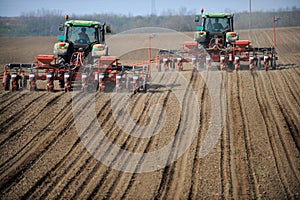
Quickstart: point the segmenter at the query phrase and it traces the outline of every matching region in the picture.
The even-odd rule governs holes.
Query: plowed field
[[[184,71],[180,72],[157,73],[153,69],[152,82],[147,93],[128,94],[102,93],[66,93],[59,91],[50,93],[45,91],[33,92],[24,91],[14,92],[7,92],[0,88],[0,199],[169,199],[300,199],[300,32],[300,28],[278,29],[277,35],[278,61],[278,70],[262,71],[262,70],[230,72],[206,71],[194,73],[188,64],[184,65]],[[0,38],[0,63],[31,63],[36,54],[51,54],[56,38]],[[241,39],[251,39],[254,46],[272,46],[272,30],[240,31]],[[136,34],[131,40],[126,39],[121,43],[110,40],[111,50],[117,52],[138,41],[141,36]],[[120,57],[128,62],[143,60],[144,50],[137,50],[132,53]],[[180,48],[175,40],[171,46],[166,33],[155,38],[161,44],[166,43],[167,48]],[[157,154],[167,146],[171,148]]]

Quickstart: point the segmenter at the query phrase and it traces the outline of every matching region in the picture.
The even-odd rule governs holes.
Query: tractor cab
[[[101,56],[108,55],[108,49],[105,43],[105,33],[110,33],[110,27],[105,25],[105,23],[101,24],[102,23],[96,21],[74,20],[69,20],[66,16],[66,22],[58,27],[60,31],[64,31],[64,35],[58,36],[58,41],[54,46],[54,53],[58,58],[60,62],[65,63],[69,63],[73,53],[75,52],[82,51],[84,52],[84,57],[88,57],[87,56],[96,58]],[[92,52],[92,55],[89,53]]]
[[[221,13],[213,13],[211,14],[205,14],[199,15],[195,17],[195,22],[200,23],[197,27],[197,32],[196,30],[194,39],[200,44],[207,48],[215,46],[216,43],[220,48],[224,47],[228,44],[238,39],[238,35],[234,32],[233,19],[233,14]]]

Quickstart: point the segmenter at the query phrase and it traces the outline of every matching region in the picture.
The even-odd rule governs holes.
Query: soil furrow
[[[197,141],[195,153],[193,160],[192,173],[195,177],[200,176],[199,171],[199,170],[201,163],[199,157],[202,141],[203,143],[203,136],[206,131],[206,127],[205,125],[207,122],[207,117],[205,113],[207,112],[207,107],[206,103],[207,93],[206,94],[207,87],[205,83],[206,83],[208,77],[206,77],[200,97],[200,111],[199,132],[197,135]],[[197,196],[199,192],[199,179],[197,178],[192,178],[191,181],[191,185],[188,196],[188,199],[197,199]]]
[[[108,190],[108,191],[105,195],[105,197],[110,198],[116,189],[120,184],[122,178],[122,174],[125,172],[120,171],[118,174],[117,178],[113,181],[112,185]],[[135,178],[139,175],[136,173],[132,173],[132,175],[130,179],[127,184],[125,191],[122,196],[121,199],[124,199],[128,193],[128,192],[133,185],[135,180]],[[133,145],[132,151],[135,152],[138,147],[139,143],[140,143],[141,146],[141,142],[140,140],[136,140],[138,141],[134,143],[128,140],[122,146],[123,148],[127,148],[131,146],[129,145]],[[148,142],[146,147],[143,153],[147,153],[148,149],[150,149],[152,142],[153,144],[153,139],[151,138]],[[170,92],[168,92],[166,96],[162,96],[162,97],[164,100],[163,107],[165,107],[170,94]],[[143,161],[144,157],[143,155],[139,161],[137,166],[135,167],[135,171],[138,171],[140,165]],[[146,109],[150,107],[146,106],[145,106],[141,116],[139,119],[139,121],[144,114],[144,113],[148,113],[145,111],[149,109]],[[128,158],[119,158],[127,160],[123,163],[129,163],[130,161],[130,157],[126,157]],[[136,127],[133,127],[135,128],[131,131],[134,131]],[[147,101],[147,105],[149,105],[149,104]]]
[[[113,169],[108,169],[105,167],[100,167],[103,166],[100,162],[93,168],[93,171],[89,174],[92,175],[88,177],[84,182],[87,186],[80,191],[80,187],[76,192],[75,196],[79,195],[79,196],[79,198],[83,198],[81,197],[80,196],[89,196],[87,197],[92,198],[97,195],[97,191],[98,192],[100,188],[106,180],[112,170]],[[124,134],[121,134],[120,129],[119,131],[115,125],[116,120],[113,120],[113,122],[108,131],[109,135],[114,135],[114,131],[117,131],[117,136],[113,137],[112,142],[113,144],[118,143],[120,143],[119,145],[124,147],[124,144],[123,144],[119,142],[123,141],[121,140],[125,141],[129,138],[122,138]],[[138,105],[141,104],[137,102],[144,100],[142,99],[144,98],[138,98],[135,94],[135,98],[134,98],[136,102],[133,103],[133,105]],[[107,150],[105,154],[109,154],[111,150],[112,146],[110,145]],[[93,177],[99,177],[100,182],[91,178]],[[133,113],[134,109],[133,109],[129,111],[132,117]],[[161,76],[160,77],[159,83],[164,76],[165,75]],[[155,89],[153,92],[151,88],[151,93],[155,93]],[[136,119],[139,120],[142,115],[141,116]],[[114,159],[118,158],[119,157],[115,157]],[[149,97],[147,101],[148,103],[149,99]],[[144,110],[145,108],[141,109]]]
[[[146,148],[141,147],[143,146],[142,140],[138,140],[131,142],[134,144],[129,143],[128,146],[133,146],[132,150],[130,151],[134,152],[142,148],[144,154],[138,162],[136,166],[134,172],[138,172],[145,158],[146,153],[150,151],[151,147],[154,143],[155,137],[150,137],[150,138],[147,143],[146,141],[144,147]],[[135,183],[137,178],[140,175],[137,173],[132,173],[132,175],[122,196],[121,195],[121,199],[123,199],[127,198],[128,193]],[[106,197],[110,198],[113,193],[120,184],[121,176],[123,174],[120,174],[120,178],[115,181],[112,186],[109,190],[107,195],[105,195]],[[168,102],[169,102],[169,98],[171,93],[172,92],[168,91],[165,97],[160,97],[163,99],[163,103],[162,107],[164,108],[166,107]],[[158,122],[159,122],[162,121],[163,109],[160,111],[156,110],[151,112],[160,112]],[[150,112],[149,109],[151,105],[150,103],[147,103],[147,106],[144,107],[145,112],[143,113],[147,113]],[[160,124],[158,123],[154,128],[154,130],[157,130]],[[178,73],[174,81],[171,85],[176,83],[176,82],[178,75]],[[133,132],[135,129],[134,127]]]
[[[265,83],[265,79],[262,81],[265,88],[265,92],[267,90],[271,93],[272,92],[272,97],[274,97],[275,103],[280,111],[281,112],[276,112],[277,107],[276,109],[274,106],[273,112],[271,112],[273,118],[277,129],[278,137],[279,139],[287,159],[288,164],[291,170],[285,170],[287,174],[287,172],[293,172],[292,176],[288,179],[290,180],[290,178],[294,177],[298,180],[298,185],[300,185],[300,182],[299,173],[297,173],[299,169],[299,160],[293,160],[298,156],[299,156],[299,147],[297,144],[295,145],[297,149],[293,150],[292,149],[293,145],[292,144],[296,142],[294,139],[298,136],[294,135],[299,133],[300,132],[296,133],[294,131],[295,127],[297,132],[298,131],[295,125],[290,120],[290,118],[284,110],[280,104],[280,102],[278,99],[277,91],[275,90],[273,85],[270,79],[269,74],[267,74],[268,80],[268,84]],[[282,127],[286,127],[288,128],[288,132],[290,133],[292,137],[292,142],[290,139],[286,134],[282,134],[285,132]],[[267,93],[268,101],[268,102],[272,102],[270,93]],[[279,117],[278,113],[281,113],[282,116],[284,120],[283,120]],[[281,126],[280,123],[286,123],[287,126]],[[298,152],[295,156],[294,152]],[[273,113],[275,112],[276,114]]]
[[[111,172],[115,172],[114,170],[105,166],[100,162],[98,162],[93,168],[91,173],[89,173],[89,175],[85,180],[83,184],[82,183],[80,187],[75,194],[75,196],[80,195],[88,195],[88,198],[91,199],[95,197],[100,189],[101,188]],[[107,136],[111,136],[114,137],[112,143],[108,148],[105,153],[105,155],[111,154],[110,153],[112,149],[112,145],[116,143],[117,141],[121,141],[122,138],[125,143],[128,139],[128,137],[124,138],[124,134],[121,133],[121,129],[119,131],[116,125],[116,120],[113,120],[113,124],[112,124],[107,132]],[[88,185],[93,185],[92,191],[89,191],[85,193],[87,194],[80,193],[86,189],[86,188],[83,187],[88,187]],[[93,180],[93,176],[95,176],[99,177],[100,181],[95,183],[93,183],[92,178]],[[135,104],[139,104],[137,102],[142,100],[142,98],[138,98],[134,99],[136,100]],[[114,157],[113,162],[118,158],[119,154],[117,154],[115,158]],[[117,131],[117,133],[115,137],[113,136],[115,131]],[[112,116],[109,117],[112,118]]]
[[[0,98],[2,101],[0,103],[1,106],[0,113],[3,113],[10,108],[11,108],[11,106],[15,104],[15,102],[21,99],[23,99],[23,97],[27,94],[24,92],[25,93],[21,92],[23,93],[17,92],[1,92],[1,94],[2,94]]]
[[[274,92],[275,97],[278,103],[279,108],[287,124],[287,128],[288,128],[291,135],[299,153],[300,151],[300,131],[298,126],[300,123],[299,116],[299,112],[300,108],[299,105],[297,105],[291,102],[295,100],[295,98],[292,99],[287,96],[287,92],[283,89],[282,84],[282,79],[284,78],[279,78],[277,74],[274,78],[274,76],[270,77],[269,75],[269,80],[271,83],[272,90],[277,92]],[[284,95],[278,95],[279,92]]]
[[[241,112],[241,108],[239,104],[241,101],[239,92],[238,71],[232,73],[230,79],[230,99],[227,100],[230,101],[230,107],[228,108],[230,120],[230,132],[232,140],[230,140],[231,144],[230,143],[231,155],[234,158],[231,167],[233,190],[233,197],[236,198],[240,197],[247,198],[251,198],[251,193],[249,185],[250,185],[248,177],[248,166],[247,159],[245,153],[245,147],[243,143],[244,141],[244,132],[245,130],[243,117]]]
[[[9,167],[11,167],[15,163],[19,161],[19,159],[23,157],[21,152],[26,152],[30,151],[29,149],[23,150],[27,147],[31,145],[30,144],[35,142],[38,141],[37,137],[41,137],[40,136],[41,131],[36,134],[32,134],[30,130],[30,136],[25,136],[26,134],[23,130],[27,129],[32,122],[39,116],[44,112],[47,110],[51,110],[50,106],[59,100],[59,98],[63,95],[60,95],[49,98],[49,101],[46,100],[45,102],[48,102],[41,110],[36,113],[39,113],[34,116],[29,115],[25,116],[24,115],[25,119],[19,119],[23,121],[29,121],[24,125],[20,124],[21,127],[17,130],[15,130],[9,134],[9,137],[5,140],[1,142],[1,151],[8,151],[8,147],[6,146],[13,146],[17,148],[14,153],[13,149],[9,149],[10,153],[10,156],[6,156],[5,159],[6,160],[2,159],[1,158],[2,162],[0,166],[0,172],[7,171]],[[26,139],[29,141],[23,145],[23,144],[20,146],[13,143],[17,141],[13,139],[18,136],[19,134],[19,138],[22,137],[27,137]],[[2,168],[10,161],[11,165],[3,169]],[[42,130],[45,130],[50,123],[47,123]],[[13,163],[11,163],[13,158],[14,159]],[[26,119],[30,117],[30,120]]]
[[[220,167],[222,171],[223,176],[221,176],[221,178],[223,177],[222,181],[221,179],[223,185],[222,198],[226,198],[233,199],[233,188],[232,173],[231,169],[232,165],[231,148],[230,144],[231,144],[230,123],[230,115],[229,117],[230,109],[230,99],[232,99],[231,94],[229,90],[230,83],[228,79],[228,73],[226,73],[224,86],[227,100],[226,101],[226,109],[227,113],[226,114],[226,122],[222,132],[222,136],[220,148],[221,148],[221,154],[220,158],[221,160],[220,162],[222,166]]]
[[[5,132],[9,130],[6,129],[12,125],[12,124],[21,122],[23,121],[19,119],[29,113],[29,114],[33,114],[35,112],[29,112],[29,110],[36,110],[37,104],[38,102],[39,104],[39,100],[44,100],[45,106],[47,106],[47,103],[48,99],[43,99],[46,95],[46,93],[39,93],[39,96],[37,96],[32,99],[30,97],[26,98],[28,99],[28,103],[23,106],[7,106],[7,114],[4,110],[3,115],[5,116],[9,116],[5,118],[5,121],[1,122],[0,127],[1,125],[3,127],[1,131]],[[15,100],[16,101],[21,101],[22,99],[23,98],[19,98],[17,99],[12,101],[13,104],[16,104]],[[42,108],[40,109],[45,108],[42,106],[38,109]],[[26,93],[29,94],[31,93]]]
[[[94,197],[99,195],[97,191],[102,191],[100,196],[105,196],[106,199],[110,194],[110,191],[114,190],[115,187],[118,183],[122,177],[123,172],[120,172],[122,171],[116,173],[114,170],[110,169],[106,169],[105,173],[102,177],[99,183],[98,182],[96,186],[94,189],[90,194],[88,198],[94,198]],[[155,96],[151,95],[151,98],[147,97],[146,101],[140,101],[144,99],[142,98],[138,98],[139,101],[133,104],[137,107],[141,103],[137,103],[139,102],[143,103],[144,102],[144,107],[143,105],[142,111],[137,119],[136,125],[137,123],[138,125],[143,116],[145,116],[149,103]],[[130,147],[130,152],[135,150],[137,142],[136,144],[129,145],[131,144],[131,137],[125,137],[127,138],[123,138],[123,142],[119,144],[123,150],[124,149],[128,150],[128,147]],[[129,157],[125,158],[124,159],[122,154],[116,154],[116,158],[115,156],[112,162],[118,161],[116,160],[119,159],[126,160],[122,162],[125,164],[121,167],[126,168],[127,161],[131,158]],[[111,184],[110,188],[104,190],[100,188],[105,184],[108,188]],[[116,177],[113,182],[108,180],[112,180],[112,178],[108,178],[111,176]],[[120,140],[120,138],[115,138],[113,142],[113,144],[117,142],[117,139]],[[119,132],[123,130],[119,130],[117,134],[118,135],[123,135]],[[136,127],[133,127],[131,132],[133,132]],[[94,167],[97,169],[94,171],[99,171],[98,167]],[[105,182],[107,181],[109,181],[106,185]],[[164,77],[162,75],[161,79]],[[150,93],[155,93],[154,91]],[[131,149],[132,147],[133,149],[132,151]],[[111,149],[109,149],[108,154],[110,150]],[[104,191],[109,190],[106,192]],[[114,126],[113,124],[112,127]]]
[[[261,87],[259,84],[258,77],[255,77],[262,74],[256,74],[256,73],[252,75],[253,79],[253,82],[256,94],[257,101],[259,105],[261,114],[263,115],[264,124],[265,124],[269,142],[271,148],[272,156],[273,156],[277,174],[280,180],[280,187],[283,191],[284,192],[284,196],[287,196],[287,182],[283,174],[282,168],[280,164],[280,155],[278,151],[276,143],[273,136],[271,134],[273,133],[272,126],[270,123],[272,118],[269,116],[269,112],[266,111],[267,105],[266,100],[262,97],[265,92],[267,91],[262,91]]]
[[[246,114],[244,102],[243,104],[243,98],[247,98],[247,93],[246,91],[246,95],[243,95],[243,84],[241,73],[237,73],[237,85],[238,95],[239,107],[241,115],[243,131],[244,145],[246,156],[246,166],[243,167],[247,168],[246,170],[248,175],[248,181],[249,185],[246,187],[250,189],[249,193],[251,199],[255,199],[257,198],[259,193],[258,190],[256,177],[254,175],[254,170],[255,172],[253,161],[252,163],[253,157],[252,148],[252,144],[249,132],[250,132],[249,127],[249,120]]]
[[[14,161],[11,160],[7,163],[9,168],[0,170],[4,170],[1,176],[3,185],[1,183],[0,192],[5,188],[3,187],[8,187],[19,180],[30,167],[32,165],[42,156],[53,143],[59,139],[61,131],[56,134],[52,134],[52,131],[45,131],[45,129],[57,119],[53,118],[46,126],[39,131],[35,136],[37,138],[33,138],[28,144],[28,145],[24,147],[23,153],[20,152],[17,157],[13,157]],[[56,117],[60,115],[64,115],[71,111],[67,109],[63,109]],[[66,128],[62,127],[60,128],[64,130]]]
[[[289,90],[291,95],[292,95],[294,100],[296,101],[298,106],[300,106],[300,91],[299,87],[295,87],[295,84],[298,83],[299,76],[298,76],[295,81],[295,79],[293,79],[294,75],[289,72],[291,70],[287,70],[285,73],[281,73],[281,77],[282,77],[285,83],[284,85],[286,88],[287,86]],[[292,79],[293,81],[290,80]]]
[[[180,194],[179,190],[182,189],[177,187],[181,182],[184,177],[183,175],[179,175],[182,169],[180,167],[184,168],[185,163],[183,162],[185,156],[186,159],[187,153],[183,155],[183,158],[176,161],[172,163],[171,162],[171,161],[175,155],[176,157],[177,150],[176,152],[177,147],[180,143],[181,139],[183,136],[183,134],[178,132],[182,129],[185,130],[185,126],[187,125],[186,121],[188,120],[187,117],[189,114],[189,104],[188,106],[189,101],[187,100],[191,99],[191,95],[193,94],[189,89],[196,81],[197,77],[199,77],[197,73],[192,73],[190,77],[186,91],[184,96],[188,96],[183,100],[180,117],[177,128],[175,134],[174,138],[175,137],[173,142],[172,147],[175,151],[170,152],[167,163],[171,163],[170,165],[166,166],[164,170],[163,171],[161,181],[155,195],[154,199],[169,198],[175,198],[167,195],[171,195],[170,191],[172,191],[172,195],[176,195],[175,193],[179,192]],[[177,180],[177,178],[181,180],[180,182],[179,180],[175,182],[175,177]]]
[[[74,172],[73,166],[79,166],[84,156],[88,156],[88,159],[92,159],[92,157],[82,146],[81,137],[85,137],[82,134],[73,145],[71,149],[65,157],[65,159],[61,160],[59,165],[58,165],[50,170],[49,172],[51,175],[52,179],[52,183],[47,185],[43,186],[44,191],[39,191],[41,197],[43,198],[47,198],[57,185],[62,185],[58,183],[65,178],[64,177],[68,176],[70,172]],[[104,106],[100,109],[99,114],[105,111],[108,106],[109,108],[109,104],[109,100],[105,102]],[[109,113],[108,112],[105,117],[103,118],[106,119],[108,115],[109,117]],[[90,103],[86,103],[85,106],[86,107],[90,105]],[[79,151],[81,153],[76,153]],[[72,156],[73,154],[77,156]],[[104,120],[103,124],[106,121]],[[89,101],[89,99],[86,100]],[[87,162],[82,162],[85,163]],[[82,168],[81,166],[80,169]]]
[[[59,115],[53,118],[52,118],[51,122],[55,125],[54,126],[55,131],[53,132],[58,134],[51,135],[47,138],[51,138],[45,142],[46,147],[40,148],[37,149],[38,152],[34,152],[33,160],[29,161],[31,166],[35,166],[35,163],[40,162],[41,158],[46,156],[45,155],[51,150],[56,148],[55,145],[56,144],[60,142],[60,140],[64,140],[63,138],[65,137],[63,133],[72,126],[71,125],[73,122],[73,118],[71,110],[71,106],[66,106],[66,107],[62,109]],[[26,165],[24,169],[22,169],[21,174],[19,173],[15,174],[14,177],[15,178],[23,180],[25,180],[21,178],[23,177],[25,178],[26,171],[31,167]],[[59,120],[57,121],[62,123],[56,123],[55,120]],[[28,171],[29,174],[32,171]],[[87,106],[86,104],[82,107]],[[61,119],[65,119],[65,121],[63,120]],[[22,191],[25,192],[27,191]]]
[[[93,174],[96,173],[99,167],[102,166],[102,163],[98,161],[95,162],[95,159],[91,159],[94,158],[88,153],[83,155],[88,155],[88,156],[87,160],[83,161],[84,165],[80,166],[76,169],[77,173],[65,184],[61,191],[64,191],[71,187],[71,189],[75,183],[78,186],[74,194],[74,196],[78,195],[78,191],[84,190],[84,188],[90,181],[90,180],[94,178]],[[112,118],[110,109],[108,109],[109,112],[104,119],[101,126],[105,126],[109,121]],[[69,196],[70,195],[64,192],[60,192],[58,196],[55,197],[57,198],[61,198],[59,197],[65,198],[63,197],[67,195]],[[101,114],[102,119],[105,115],[103,117],[103,111],[99,111],[98,116],[98,118]],[[100,146],[101,148],[101,141],[97,141],[100,145],[96,147],[96,152]],[[89,171],[88,175],[87,173],[81,174],[82,169],[83,170],[88,171]],[[81,184],[76,181],[77,179],[81,179],[80,183],[82,181],[83,181]],[[110,129],[113,129],[117,127],[111,126]],[[83,178],[83,177],[88,176],[87,178]],[[119,137],[117,135],[117,137],[115,139]],[[91,172],[90,170],[91,168],[92,170]],[[71,173],[74,174],[75,172]],[[139,100],[139,98],[136,99]],[[85,170],[88,169],[90,169],[89,170]]]

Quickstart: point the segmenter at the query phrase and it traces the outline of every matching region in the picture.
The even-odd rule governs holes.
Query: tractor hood
[[[77,20],[70,20],[65,22],[65,26],[72,26],[87,27],[93,27],[102,25],[99,23],[101,22],[93,21]]]

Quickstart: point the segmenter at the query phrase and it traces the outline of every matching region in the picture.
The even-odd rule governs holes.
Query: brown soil
[[[77,94],[75,99],[71,93],[57,92],[51,93],[43,92],[5,92],[1,85],[0,92],[0,127],[0,195],[1,199],[113,199],[266,199],[300,199],[300,70],[299,66],[300,50],[300,28],[277,29],[277,41],[279,70],[261,71],[217,72],[219,71],[192,73],[191,66],[185,64],[183,73],[165,73],[154,76],[148,93],[144,94],[139,93],[131,96],[128,108],[119,108],[121,112],[128,111],[136,126],[129,128],[133,132],[141,125],[146,125],[150,123],[149,113],[161,115],[165,110],[165,122],[154,125],[161,128],[160,133],[151,137],[139,138],[128,135],[122,131],[115,119],[113,104],[110,93]],[[173,93],[181,74],[185,77],[198,99],[199,108],[197,128],[194,140],[185,153],[169,165],[148,173],[133,173],[119,171],[112,167],[108,167],[94,157],[85,147],[86,141],[96,146],[95,151],[113,159],[115,163],[123,161],[124,169],[129,168],[133,161],[122,152],[112,155],[112,148],[98,149],[102,144],[96,134],[89,138],[88,132],[92,132],[94,124],[98,122],[110,142],[126,151],[144,153],[151,152],[162,148],[171,141],[175,149],[184,141],[184,134],[179,134],[180,130],[188,131],[189,126],[188,121],[198,110],[192,109],[188,91],[181,105]],[[1,49],[0,54],[0,63],[31,63],[37,54],[51,54],[56,38],[27,37],[25,38],[0,38]],[[211,122],[213,100],[205,81],[220,73],[223,90],[216,91],[226,95],[224,120],[220,135],[212,149],[206,156],[199,157],[210,125],[218,122]],[[140,40],[141,48],[147,47],[147,38],[136,34],[132,39],[122,39],[123,43],[113,40],[107,40],[111,45],[111,52],[115,51],[126,62],[141,61],[146,52],[143,50],[127,54],[125,47]],[[267,30],[240,31],[241,39],[250,38],[255,46],[272,46],[272,30]],[[75,104],[79,108],[82,121],[89,118],[84,114],[94,103],[97,121],[85,120],[90,128],[83,133],[87,136],[78,134],[75,124],[72,108]],[[168,34],[165,33],[157,37],[155,47],[165,44],[166,48],[179,48],[178,41],[168,41]],[[141,158],[138,165],[133,167],[138,171],[142,165],[152,165]],[[161,105],[164,109],[151,109],[151,105]],[[177,152],[169,152],[168,159],[175,156]]]

